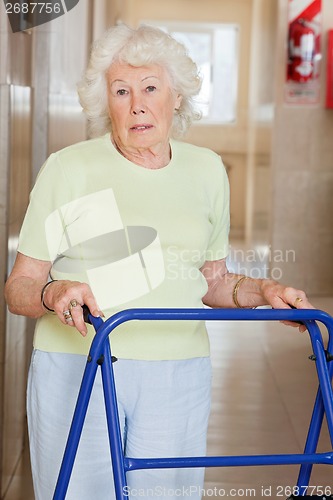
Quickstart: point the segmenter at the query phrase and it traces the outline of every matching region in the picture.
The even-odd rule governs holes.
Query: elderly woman
[[[228,250],[229,213],[228,181],[221,159],[212,151],[177,141],[197,116],[191,101],[201,88],[197,68],[180,44],[162,31],[145,25],[136,30],[121,25],[112,28],[93,46],[90,63],[79,89],[82,106],[88,117],[93,139],[76,144],[51,155],[39,173],[21,231],[16,262],[6,285],[6,298],[11,312],[37,319],[28,385],[28,420],[34,488],[37,500],[51,500],[81,378],[93,332],[84,322],[81,305],[86,304],[94,315],[109,315],[122,308],[135,307],[253,307],[269,304],[275,308],[311,307],[304,293],[271,280],[252,279],[229,273],[225,263]],[[120,327],[111,339],[113,353],[119,360],[114,364],[125,453],[131,456],[161,456],[204,455],[209,412],[211,379],[208,338],[204,322],[134,324]],[[107,499],[113,497],[101,382],[97,379],[67,497],[73,500]],[[180,488],[191,489],[191,498],[199,498],[203,480],[203,469],[157,471],[138,471],[128,474],[129,490],[142,497],[178,498]]]

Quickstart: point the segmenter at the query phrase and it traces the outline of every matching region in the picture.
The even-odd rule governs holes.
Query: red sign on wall
[[[327,57],[327,75],[326,96],[326,107],[329,108],[333,108],[333,30],[329,30],[328,33]]]
[[[321,54],[321,22],[322,0],[289,0],[288,9],[288,52],[285,93],[285,99],[286,103],[298,105],[315,104],[319,102],[319,94],[320,86],[319,77]]]

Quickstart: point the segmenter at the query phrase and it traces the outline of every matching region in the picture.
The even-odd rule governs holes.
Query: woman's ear
[[[182,98],[182,97],[179,93],[176,98],[174,110],[177,111],[179,110],[181,104]]]

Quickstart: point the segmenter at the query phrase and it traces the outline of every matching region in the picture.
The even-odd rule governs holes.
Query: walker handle
[[[84,303],[82,307],[83,311],[83,314],[84,322],[90,324],[92,324],[90,317],[91,314],[89,309],[87,305],[85,304]]]

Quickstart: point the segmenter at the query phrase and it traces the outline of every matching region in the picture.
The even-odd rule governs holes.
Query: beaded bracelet
[[[46,289],[49,285],[58,280],[52,280],[48,282],[43,286],[43,287],[41,291],[41,302],[43,306],[47,311],[51,312],[55,312],[55,311],[47,306],[44,301],[44,297]]]
[[[239,304],[237,296],[238,290],[243,281],[245,281],[248,277],[246,276],[244,276],[240,278],[235,285],[233,292],[232,298],[233,296],[233,301],[237,308],[244,308]]]

